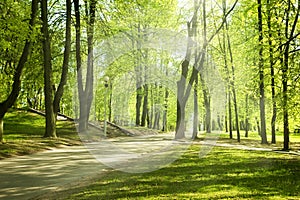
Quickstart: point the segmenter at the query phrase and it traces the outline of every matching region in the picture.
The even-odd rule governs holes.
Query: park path
[[[57,190],[60,187],[79,181],[88,177],[103,173],[106,169],[106,167],[97,162],[84,146],[73,146],[71,147],[67,147],[41,152],[35,154],[5,159],[0,161],[0,199],[2,200],[29,199],[42,194]]]
[[[178,157],[183,153],[190,143],[186,143],[181,141],[173,141],[173,134],[153,135],[135,137],[123,137],[111,139],[109,144],[113,143],[117,146],[126,151],[126,153],[119,151],[111,151],[111,146],[105,146],[106,143],[90,143],[89,150],[84,146],[75,146],[60,148],[29,155],[5,159],[0,161],[0,199],[3,200],[33,199],[47,193],[51,193],[71,187],[82,182],[87,182],[94,178],[101,177],[103,174],[113,170],[100,163],[90,152],[98,154],[102,160],[114,166],[115,161],[118,164],[129,163],[129,169],[136,166],[141,167],[150,166],[147,164],[153,164],[154,161],[160,162],[181,151]],[[206,146],[217,146],[247,150],[264,151],[273,151],[269,148],[246,147],[248,146],[240,145],[217,143],[210,143],[209,141],[194,142],[192,143]],[[151,154],[151,157],[147,156],[151,152],[158,152]],[[127,162],[132,160],[135,162]],[[168,146],[172,148],[165,148]],[[173,161],[171,158],[170,163]]]

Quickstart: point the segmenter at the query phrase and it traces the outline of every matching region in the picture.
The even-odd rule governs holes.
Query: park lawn
[[[261,139],[260,134],[259,136],[257,132],[249,132],[249,133],[248,137],[244,137],[244,132],[246,131],[241,130],[241,140],[239,144],[237,140],[236,131],[233,131],[233,139],[229,139],[229,133],[222,133],[216,136],[217,138],[217,142],[219,143],[238,144],[255,147],[268,148],[270,148],[274,150],[279,150],[283,149],[283,133],[281,132],[277,132],[276,135],[276,144],[271,144],[271,133],[268,132],[267,135],[268,144],[261,144]],[[294,133],[290,133],[290,149],[294,151],[299,151],[300,149],[300,134]],[[205,138],[205,134],[201,134],[203,135],[200,135],[200,140],[201,139]]]
[[[65,121],[57,121],[57,132],[58,138],[43,138],[44,133],[45,129],[45,117],[29,112],[25,110],[12,110],[5,115],[4,122],[4,143],[0,145],[0,159],[2,159],[18,155],[25,155],[49,149],[58,147],[62,145],[76,145],[81,144],[73,122]]]
[[[131,174],[118,171],[113,171],[87,185],[70,188],[57,194],[56,199],[142,199],[300,199],[300,157],[289,154],[282,154],[271,152],[239,150],[219,147],[215,147],[206,157],[200,158],[198,156],[200,148],[200,144],[193,144],[185,154],[179,159],[170,165],[159,170],[148,173],[136,174]]]

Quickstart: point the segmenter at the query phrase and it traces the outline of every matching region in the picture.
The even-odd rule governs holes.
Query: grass
[[[222,133],[219,135],[218,142],[220,143],[239,144],[243,145],[256,147],[271,148],[275,150],[279,150],[283,149],[283,133],[281,132],[277,132],[276,135],[276,144],[271,144],[271,134],[267,135],[268,144],[267,145],[263,144],[261,144],[261,138],[258,134],[257,132],[249,132],[248,138],[244,137],[244,131],[241,131],[241,141],[242,142],[238,143],[236,137],[236,132],[233,132],[233,135],[234,139],[229,139],[229,133]],[[295,151],[299,151],[300,149],[300,134],[290,133],[290,149]],[[204,135],[200,135],[200,139],[203,139]]]
[[[204,158],[198,158],[200,146],[194,144],[190,148],[182,157],[170,165],[162,169],[150,173],[138,174],[131,174],[115,171],[106,174],[101,178],[87,185],[68,189],[57,194],[56,199],[143,199],[299,199],[300,193],[300,157],[291,155],[284,155],[272,152],[267,152],[238,150],[216,147]]]
[[[45,129],[45,120],[42,116],[28,112],[24,110],[12,110],[11,112],[7,113],[4,119],[4,143],[0,145],[0,159],[2,159],[18,155],[25,155],[61,146],[62,145],[75,145],[80,144],[78,135],[76,131],[73,123],[68,121],[57,121],[57,132],[58,138],[43,138],[44,133]]]

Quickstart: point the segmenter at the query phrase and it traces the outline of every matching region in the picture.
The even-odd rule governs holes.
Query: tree
[[[64,58],[61,75],[61,79],[57,90],[53,86],[52,73],[51,50],[51,43],[49,34],[48,21],[48,7],[47,0],[41,0],[41,16],[42,22],[43,44],[44,70],[44,90],[45,94],[46,128],[44,137],[57,137],[56,132],[56,121],[57,115],[59,108],[59,104],[64,91],[64,87],[66,83],[68,70],[70,50],[71,48],[71,0],[66,0],[66,28],[65,39]],[[53,90],[56,90],[55,93],[53,98]]]
[[[262,144],[267,144],[266,128],[265,113],[265,96],[264,77],[264,71],[263,48],[263,27],[262,8],[262,4],[261,0],[257,0],[258,8],[258,21],[259,41],[259,59],[258,64],[259,72],[260,84],[259,82],[260,100],[260,119],[261,125],[260,129],[261,131],[260,135],[261,133]]]
[[[269,54],[270,73],[271,77],[272,103],[272,113],[271,126],[272,138],[271,143],[274,144],[276,143],[276,126],[277,110],[276,97],[276,93],[275,86],[276,88],[275,81],[275,70],[274,63],[275,65],[274,59],[274,55],[273,57],[274,52],[272,39],[273,39],[272,21],[271,2],[270,0],[267,0],[267,18],[268,34]]]
[[[81,52],[82,54],[81,45],[81,22],[80,7],[79,0],[74,0],[74,6],[76,22],[75,24],[76,34],[76,54],[77,76],[78,89],[80,108],[79,127],[79,131],[85,131],[88,127],[88,123],[91,106],[93,98],[94,69],[94,58],[93,51],[94,29],[95,23],[96,7],[97,1],[93,0],[88,1],[84,1],[85,3],[85,10],[87,26],[87,42],[88,47],[87,54],[88,52],[87,65],[86,76],[85,78],[86,82],[84,88],[83,79],[83,68],[82,59]]]
[[[22,72],[29,55],[31,51],[32,39],[29,35],[33,34],[33,29],[35,24],[35,20],[37,15],[38,7],[38,0],[32,0],[31,5],[31,16],[29,22],[29,30],[30,30],[27,34],[27,35],[23,49],[21,56],[14,71],[13,79],[13,83],[11,91],[7,98],[2,102],[0,104],[0,141],[2,144],[3,140],[3,119],[9,108],[11,108],[15,102],[19,94],[20,90],[21,82],[21,78]]]
[[[284,145],[283,149],[288,151],[289,147],[289,123],[288,102],[289,97],[288,93],[288,85],[289,75],[288,77],[289,69],[289,59],[291,42],[298,36],[294,36],[300,12],[300,0],[298,0],[297,4],[297,8],[293,9],[295,10],[295,17],[293,21],[291,18],[291,14],[294,14],[291,10],[293,6],[291,0],[287,0],[287,7],[285,10],[286,14],[285,15],[285,30],[284,34],[286,41],[284,45],[284,53],[283,57],[284,57],[282,69],[282,82],[283,90],[282,88],[283,100],[283,112],[284,134]]]
[[[191,74],[188,79],[189,67],[191,59],[191,51],[193,47],[193,42],[189,40],[187,45],[187,49],[185,58],[181,64],[181,77],[177,84],[177,110],[176,129],[175,138],[180,139],[185,137],[185,129],[184,125],[185,117],[185,109],[187,102],[189,96],[193,85],[199,72],[200,72],[200,81],[202,85],[203,94],[204,98],[204,103],[206,110],[206,131],[209,132],[211,131],[210,120],[210,107],[209,109],[210,101],[209,96],[207,93],[208,91],[205,84],[203,75],[201,75],[201,70],[203,70],[207,51],[207,47],[214,38],[220,31],[224,25],[225,21],[228,16],[234,9],[238,1],[236,0],[233,5],[226,13],[222,19],[220,26],[212,33],[210,37],[207,36],[206,17],[206,1],[204,0],[202,3],[203,37],[203,45],[195,47],[198,48],[196,57],[196,61],[193,67]],[[197,13],[198,12],[194,12],[192,20],[187,23],[188,31],[188,36],[189,38],[193,36],[192,27],[195,26]],[[201,5],[200,3],[195,3],[196,7],[195,11],[199,9]]]

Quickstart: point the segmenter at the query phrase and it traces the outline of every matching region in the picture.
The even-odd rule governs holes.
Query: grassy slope
[[[60,137],[55,139],[46,138],[42,138],[44,133],[44,127],[45,121],[44,117],[28,112],[21,110],[14,110],[6,114],[4,121],[4,137],[5,143],[0,145],[0,159],[17,155],[24,155],[29,154],[40,151],[45,150],[62,145],[73,145],[80,144],[78,135],[72,122],[64,121],[57,121],[57,135]]]
[[[194,145],[182,157],[169,166],[154,172],[143,174],[129,174],[115,171],[106,175],[99,180],[87,186],[79,188],[74,188],[73,194],[62,199],[300,199],[300,156],[278,154],[273,152],[247,151],[216,147],[204,158],[199,158],[198,154],[200,147],[199,145]]]

